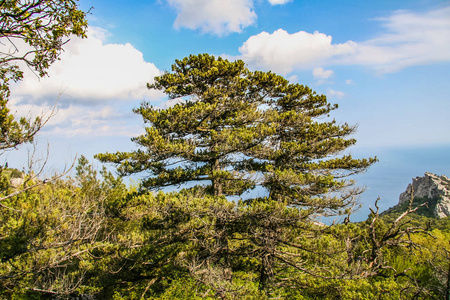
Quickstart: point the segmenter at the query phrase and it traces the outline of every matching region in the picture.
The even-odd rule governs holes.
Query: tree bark
[[[219,196],[223,195],[222,183],[221,182],[220,178],[213,175],[213,179],[212,182],[213,186],[213,190],[214,196]],[[212,168],[213,173],[217,171],[220,171],[220,162],[218,158],[216,158],[213,163]]]

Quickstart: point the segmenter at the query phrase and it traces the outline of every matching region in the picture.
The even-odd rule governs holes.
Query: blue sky
[[[131,150],[135,147],[129,138],[143,132],[141,119],[130,111],[144,101],[150,101],[161,108],[170,105],[160,92],[148,91],[145,86],[156,75],[169,70],[173,62],[191,54],[206,53],[223,56],[229,59],[243,59],[250,69],[269,70],[281,74],[291,81],[307,85],[319,93],[325,94],[331,103],[338,103],[340,108],[331,115],[341,122],[358,124],[357,145],[348,150],[356,155],[380,157],[379,165],[360,178],[372,193],[383,194],[381,177],[388,183],[393,183],[393,165],[408,157],[409,163],[429,171],[450,174],[450,82],[450,0],[368,1],[347,0],[337,1],[263,0],[168,0],[146,1],[82,0],[78,3],[85,12],[93,7],[89,16],[89,30],[87,39],[72,38],[61,57],[49,70],[49,77],[39,80],[27,71],[24,80],[12,88],[11,106],[19,114],[47,112],[58,98],[58,112],[40,133],[39,144],[50,144],[50,154],[55,162],[49,166],[59,166],[61,160],[69,161],[72,156],[83,154],[90,158],[98,152]],[[412,177],[423,175],[422,169],[413,169],[408,173],[402,172],[399,190],[403,191]],[[10,152],[7,159],[23,163],[21,155]],[[431,152],[436,159],[426,160]],[[414,155],[401,155],[413,150]],[[392,206],[397,198],[388,201]]]

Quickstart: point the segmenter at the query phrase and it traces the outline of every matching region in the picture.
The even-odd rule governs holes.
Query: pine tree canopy
[[[191,182],[206,186],[211,195],[239,195],[258,186],[264,186],[273,200],[286,201],[291,205],[314,208],[322,213],[327,209],[336,210],[348,206],[357,189],[346,190],[353,183],[344,179],[350,175],[363,171],[377,159],[355,159],[348,155],[342,155],[343,151],[357,141],[346,138],[355,131],[355,126],[340,124],[333,120],[326,121],[329,113],[338,107],[328,103],[325,95],[318,95],[306,86],[290,83],[282,77],[271,72],[250,71],[240,59],[233,62],[206,54],[199,54],[177,60],[172,67],[172,71],[155,78],[155,82],[147,87],[164,91],[170,99],[175,99],[178,104],[166,109],[156,108],[145,102],[134,112],[141,115],[147,127],[145,133],[132,139],[140,147],[138,151],[98,154],[97,158],[104,162],[115,163],[121,176],[147,171],[149,175],[144,180],[142,186],[146,189],[154,189]]]

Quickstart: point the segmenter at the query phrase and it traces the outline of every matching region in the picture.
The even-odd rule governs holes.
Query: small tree
[[[0,43],[1,47],[0,58],[0,150],[14,148],[23,143],[30,142],[45,122],[39,117],[34,120],[23,118],[16,120],[7,107],[10,94],[9,85],[11,80],[15,82],[22,80],[23,74],[21,67],[27,67],[35,71],[37,76],[42,77],[46,75],[46,71],[51,64],[57,60],[62,50],[63,45],[68,41],[71,34],[84,38],[87,25],[84,12],[78,9],[76,0],[28,0],[24,1],[14,0],[2,0],[0,4]]]
[[[10,83],[22,80],[24,67],[34,71],[37,76],[42,77],[46,75],[46,71],[51,64],[57,60],[62,50],[63,45],[68,41],[71,35],[85,37],[87,23],[84,12],[78,9],[76,0],[28,0],[24,1],[14,0],[0,1],[0,156],[4,151],[15,149],[22,144],[32,142],[36,134],[55,113],[55,108],[47,115],[38,116],[34,119],[22,117],[18,119],[9,111],[8,104],[10,93]],[[2,172],[3,168],[0,168],[0,179],[4,183],[0,189],[1,195],[0,206],[4,200],[47,181],[40,181],[31,184],[43,169],[45,162],[42,167],[37,173],[30,172],[23,188],[12,192],[7,190],[9,179]],[[31,158],[29,163],[31,171],[33,162]]]
[[[102,258],[108,255],[113,239],[111,219],[107,218],[107,206],[110,199],[128,192],[125,186],[107,172],[102,172],[102,179],[97,178],[97,173],[83,155],[78,161],[76,178],[65,177],[65,180],[58,179],[46,184],[0,200],[0,204],[4,203],[9,209],[1,208],[0,221],[0,299],[72,299],[85,293],[92,294],[96,281],[91,277],[96,275],[95,270],[100,269],[99,273],[103,274]],[[106,258],[109,263],[112,258]]]
[[[93,213],[97,207],[91,210],[87,205],[80,208],[73,203],[84,205],[88,202],[80,197],[71,197],[73,190],[59,193],[52,188],[61,183],[59,179],[68,172],[43,180],[36,179],[44,169],[46,159],[36,174],[32,157],[29,162],[30,173],[25,176],[22,186],[10,187],[8,174],[0,166],[0,202],[1,218],[0,241],[1,254],[0,278],[1,294],[8,298],[20,290],[32,298],[33,290],[30,286],[42,286],[36,293],[45,293],[41,280],[47,272],[47,283],[56,278],[55,282],[64,277],[64,262],[80,256],[80,245],[88,246],[94,242],[98,232],[103,225],[103,220]],[[44,77],[49,66],[58,59],[64,45],[69,39],[70,35],[84,37],[87,25],[84,12],[78,9],[75,0],[2,0],[0,4],[0,155],[23,144],[32,142],[35,135],[55,112],[53,109],[47,117],[39,116],[34,119],[24,117],[19,119],[12,114],[8,107],[10,92],[10,83],[23,80],[23,68],[30,68],[39,77]],[[59,285],[64,285],[67,280],[63,280]],[[100,200],[95,198],[96,205]],[[44,185],[50,182],[55,184]]]

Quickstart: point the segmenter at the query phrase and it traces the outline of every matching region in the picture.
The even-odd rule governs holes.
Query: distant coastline
[[[414,177],[421,176],[426,172],[449,175],[450,173],[450,145],[439,145],[437,146],[397,147],[387,148],[358,148],[357,146],[351,149],[353,155],[357,157],[361,157],[370,155],[378,157],[379,162],[375,164],[364,174],[360,174],[354,178],[359,186],[366,186],[367,190],[360,196],[360,202],[363,207],[358,211],[352,215],[351,221],[361,221],[366,219],[369,212],[369,207],[374,207],[374,203],[378,196],[382,199],[379,202],[380,211],[384,211],[398,203],[399,195],[403,192]]]

